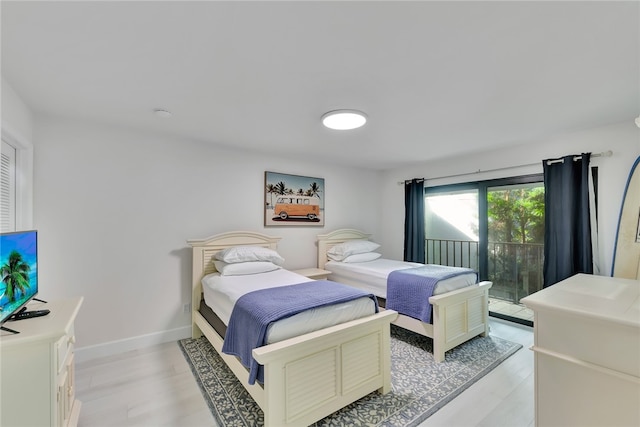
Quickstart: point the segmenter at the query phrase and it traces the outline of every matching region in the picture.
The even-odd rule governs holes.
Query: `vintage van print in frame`
[[[324,226],[324,201],[325,191],[323,178],[318,178],[286,174],[266,171],[265,176],[264,226]]]

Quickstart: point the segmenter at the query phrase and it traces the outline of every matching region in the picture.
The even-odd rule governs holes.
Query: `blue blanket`
[[[476,282],[477,280],[477,274],[474,270],[466,268],[427,264],[426,266],[393,271],[389,275],[387,279],[387,291],[386,308],[394,310],[400,313],[420,320],[427,323],[431,323],[432,306],[428,301],[432,295],[438,281],[471,272],[476,273]]]
[[[247,293],[238,299],[232,311],[226,333],[222,350],[225,353],[239,357],[244,366],[249,368],[249,384],[254,384],[256,380],[263,382],[263,368],[253,359],[252,350],[266,344],[266,332],[270,323],[292,316],[308,309],[346,302],[368,296],[374,301],[377,313],[378,307],[375,296],[355,288],[326,280],[317,280],[300,284],[264,289]]]

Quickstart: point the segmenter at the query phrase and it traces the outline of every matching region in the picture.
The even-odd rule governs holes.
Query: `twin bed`
[[[391,390],[390,366],[390,322],[398,315],[394,311],[386,310],[306,333],[265,345],[253,350],[253,358],[264,367],[264,381],[251,384],[249,372],[237,357],[223,352],[226,323],[203,301],[209,292],[204,293],[203,280],[215,277],[216,267],[213,262],[214,255],[223,249],[240,246],[250,246],[274,249],[280,239],[253,232],[230,232],[204,239],[188,240],[193,252],[193,275],[192,292],[193,326],[192,337],[197,338],[204,334],[263,411],[265,426],[307,426],[333,413],[347,405],[374,391],[385,393]],[[267,273],[251,275],[255,277],[283,273],[276,281],[283,281],[289,284],[309,280],[292,272],[275,270]]]
[[[390,323],[433,338],[435,361],[442,361],[446,351],[475,336],[487,334],[488,296],[489,282],[457,284],[454,290],[442,289],[428,300],[433,306],[432,323],[427,323],[388,309],[376,310],[375,296],[384,303],[384,283],[363,273],[361,264],[357,273],[339,272],[336,266],[328,262],[327,252],[336,245],[353,240],[368,240],[369,236],[356,230],[345,229],[318,236],[318,267],[332,270],[331,280],[365,290],[369,297],[358,298],[310,312],[302,312],[277,322],[267,329],[265,345],[253,349],[251,355],[263,368],[257,382],[253,372],[235,356],[222,351],[230,342],[223,339],[236,303],[246,292],[279,286],[286,297],[288,285],[298,284],[311,290],[316,285],[320,293],[333,285],[329,282],[313,280],[280,268],[268,272],[235,276],[220,275],[215,267],[225,270],[215,259],[230,248],[251,247],[275,250],[279,238],[253,232],[240,231],[187,241],[193,250],[192,302],[193,312],[192,337],[205,336],[263,411],[265,426],[307,426],[323,418],[374,391],[387,394],[391,389]]]
[[[489,333],[488,318],[489,289],[493,283],[486,281],[475,284],[475,279],[465,282],[465,277],[459,277],[455,283],[449,282],[440,291],[436,290],[429,300],[433,308],[430,324],[401,314],[392,322],[396,325],[433,339],[433,347],[434,359],[439,362],[445,360],[445,352],[478,335],[484,336]],[[341,229],[330,233],[318,236],[318,267],[332,272],[329,279],[370,291],[383,300],[386,298],[386,279],[391,270],[416,266],[421,264],[397,262],[389,260],[380,260],[381,267],[375,268],[369,266],[378,264],[378,260],[360,263],[348,263],[331,261],[328,254],[332,247],[350,241],[369,240],[370,235],[354,229]]]

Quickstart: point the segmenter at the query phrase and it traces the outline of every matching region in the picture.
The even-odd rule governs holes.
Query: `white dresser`
[[[51,313],[46,316],[5,323],[5,326],[21,333],[13,334],[3,331],[0,337],[0,425],[13,427],[22,426],[76,426],[81,403],[75,399],[74,370],[74,323],[83,299],[77,298],[43,304],[30,302],[29,309],[49,309]]]
[[[522,299],[521,303],[535,311],[534,327],[535,395],[535,414],[536,426],[640,426],[640,281],[581,274],[574,276]]]

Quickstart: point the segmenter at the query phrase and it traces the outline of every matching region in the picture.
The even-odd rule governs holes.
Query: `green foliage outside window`
[[[489,242],[530,243],[544,243],[544,187],[535,187],[533,188],[516,188],[504,190],[488,191],[487,196],[488,205],[489,237]]]

